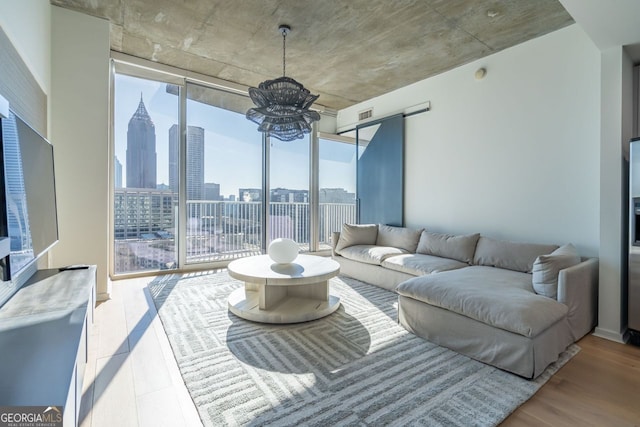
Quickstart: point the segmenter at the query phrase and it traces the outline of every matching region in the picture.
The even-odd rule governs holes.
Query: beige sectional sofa
[[[340,263],[342,274],[398,292],[398,320],[406,329],[419,336],[473,358],[527,378],[535,378],[571,344],[589,332],[596,325],[598,262],[595,258],[583,259],[571,244],[560,246],[501,241],[477,234],[458,236],[413,229],[371,224],[365,225],[344,225],[342,232],[333,234],[333,258]]]

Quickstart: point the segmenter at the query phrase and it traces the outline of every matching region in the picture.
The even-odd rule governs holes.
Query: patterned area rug
[[[341,297],[342,306],[330,316],[311,322],[289,325],[270,325],[254,323],[238,318],[227,311],[227,296],[243,284],[229,277],[225,271],[158,277],[148,286],[169,339],[186,385],[205,426],[238,425],[262,426],[395,425],[464,426],[495,426],[530,397],[565,363],[580,350],[576,345],[572,346],[536,380],[529,381],[473,360],[414,336],[397,323],[397,296],[392,292],[348,278],[342,277],[331,279],[332,293]]]

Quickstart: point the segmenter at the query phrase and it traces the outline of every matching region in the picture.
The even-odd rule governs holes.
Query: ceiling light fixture
[[[287,25],[280,25],[279,30],[283,37],[283,76],[274,80],[268,80],[259,84],[258,88],[253,87],[249,88],[249,94],[256,107],[248,110],[245,117],[259,125],[258,130],[283,141],[290,141],[303,138],[304,134],[311,133],[311,124],[315,121],[321,120],[318,112],[309,110],[312,104],[318,99],[319,95],[312,95],[309,90],[295,80],[285,76],[286,67],[285,63],[286,45],[286,37],[292,29]]]

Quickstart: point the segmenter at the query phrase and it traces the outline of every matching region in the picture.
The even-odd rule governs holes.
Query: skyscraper
[[[126,184],[127,188],[156,188],[157,182],[156,168],[157,164],[155,126],[148,113],[144,104],[141,93],[140,102],[136,111],[131,118],[128,125],[127,138],[126,163]]]
[[[187,131],[187,149],[186,153],[187,161],[186,177],[187,181],[187,200],[203,200],[205,195],[204,176],[204,128],[195,126],[188,126]],[[178,161],[179,153],[179,126],[174,124],[169,130],[169,186],[173,192],[178,192],[179,172],[179,165]]]
[[[193,126],[188,126],[187,133],[187,200],[204,200],[204,128]]]
[[[180,142],[179,133],[179,128],[176,123],[169,128],[168,156],[169,187],[173,193],[178,193],[179,189],[179,140]]]
[[[205,183],[204,186],[205,196],[205,200],[214,201],[222,200],[221,196],[220,195],[220,184],[216,183]]]
[[[122,164],[117,157],[115,157],[114,166],[114,187],[117,188],[122,188]]]

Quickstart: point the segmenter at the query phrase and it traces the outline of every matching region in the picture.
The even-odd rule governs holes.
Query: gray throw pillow
[[[378,224],[364,224],[360,225],[354,224],[344,224],[338,241],[335,250],[338,254],[344,248],[356,245],[375,245],[378,232]]]
[[[481,236],[478,241],[474,257],[474,264],[486,266],[490,266],[528,273],[532,273],[533,264],[538,256],[549,254],[559,247],[556,245],[551,245],[503,241]]]
[[[379,224],[378,229],[378,233],[376,243],[379,246],[393,247],[403,249],[411,253],[415,253],[422,230],[413,229],[401,227],[397,227]]]
[[[582,261],[575,247],[571,244],[567,244],[557,249],[549,255],[544,255],[538,256],[533,265],[532,285],[537,294],[545,296],[550,298],[557,299],[558,274],[560,270],[576,265]]]
[[[425,230],[422,234],[419,244],[417,248],[417,253],[437,256],[456,260],[468,263],[472,263],[474,254],[479,237],[479,233],[467,235],[454,235],[431,232]]]

